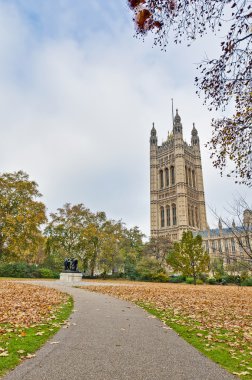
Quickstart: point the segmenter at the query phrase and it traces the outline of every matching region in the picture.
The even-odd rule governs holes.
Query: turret
[[[243,216],[243,225],[247,228],[251,226],[252,226],[252,211],[248,209],[246,209],[245,211],[244,209]]]
[[[150,143],[152,145],[157,145],[158,140],[157,139],[157,134],[156,130],[154,126],[154,122],[153,125],[153,126],[151,130]]]
[[[191,132],[191,144],[192,146],[199,145],[199,141],[198,132],[196,128],[195,129],[195,125],[193,122],[193,128]]]
[[[182,134],[182,127],[181,118],[178,113],[178,109],[176,109],[176,114],[174,118],[173,125],[173,132],[174,136],[179,133]]]

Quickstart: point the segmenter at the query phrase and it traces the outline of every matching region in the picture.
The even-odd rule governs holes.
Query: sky
[[[189,142],[193,121],[198,129],[200,139],[208,222],[211,227],[215,227],[217,222],[210,209],[216,209],[219,214],[225,216],[225,207],[241,195],[247,199],[251,198],[251,190],[235,184],[233,179],[225,177],[221,178],[217,170],[212,167],[209,153],[204,145],[211,137],[210,123],[213,116],[195,93],[194,80],[197,65],[204,57],[218,54],[218,39],[210,35],[196,42],[189,49],[185,44],[178,46],[170,44],[166,52],[162,52],[158,47],[153,47],[153,39],[150,35],[144,42],[134,37],[134,26],[131,13],[125,0],[0,0],[0,173],[24,170],[38,185],[49,214],[67,202],[74,204],[82,203],[93,211],[105,211],[108,217],[117,220],[121,219],[129,227],[137,225],[149,237],[149,139],[152,122],[156,127],[160,145],[172,128],[171,97],[181,116],[185,140]]]

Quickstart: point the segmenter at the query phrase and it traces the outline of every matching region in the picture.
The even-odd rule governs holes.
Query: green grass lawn
[[[246,346],[242,347],[237,347],[236,340],[236,333],[221,329],[213,331],[214,330],[202,330],[200,324],[189,318],[177,315],[173,313],[172,309],[163,311],[159,310],[149,303],[141,302],[137,302],[137,304],[148,312],[160,319],[167,325],[177,332],[181,337],[205,355],[232,373],[245,380],[252,380],[252,354]],[[232,348],[230,348],[230,343],[232,344]]]
[[[28,328],[17,327],[12,325],[0,325],[0,377],[9,370],[13,368],[25,359],[29,359],[35,351],[39,349],[43,344],[59,330],[71,314],[73,307],[73,301],[72,297],[69,297],[68,301],[58,307],[55,313],[54,312],[55,317],[45,324],[34,325]]]

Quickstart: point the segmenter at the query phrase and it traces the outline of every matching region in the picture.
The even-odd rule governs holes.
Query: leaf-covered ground
[[[224,366],[232,372],[245,379],[252,379],[252,289],[247,287],[226,286],[198,286],[178,284],[157,284],[149,283],[138,285],[136,282],[134,286],[123,285],[117,286],[89,286],[84,288],[89,290],[114,296],[125,300],[134,302],[142,306],[149,311],[156,315],[177,331],[187,340],[207,355]]]
[[[56,290],[43,287],[9,281],[0,281],[0,324],[9,324],[18,325],[24,327],[28,327],[34,324],[40,323],[53,316],[56,306],[66,301],[68,297],[67,295]]]
[[[23,359],[28,359],[33,357],[36,350],[51,336],[60,328],[71,312],[72,308],[72,300],[70,296],[53,289],[48,288],[35,285],[19,283],[15,281],[0,281],[0,375],[12,368]]]

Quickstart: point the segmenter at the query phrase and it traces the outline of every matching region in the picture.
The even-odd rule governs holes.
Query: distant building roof
[[[198,235],[202,236],[202,238],[214,237],[218,237],[228,235],[232,235],[234,231],[242,233],[243,231],[244,233],[246,229],[243,227],[236,226],[235,228],[226,228],[218,229],[220,228],[206,230],[202,231],[194,232],[193,233],[194,236]]]

